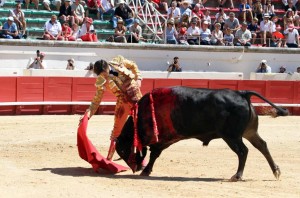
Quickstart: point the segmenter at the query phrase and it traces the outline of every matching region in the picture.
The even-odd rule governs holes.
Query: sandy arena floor
[[[76,143],[77,126],[80,115],[68,116],[0,116],[0,197],[6,198],[25,197],[39,198],[48,197],[52,198],[77,197],[132,197],[241,197],[246,198],[269,197],[300,198],[300,117],[285,117],[271,118],[267,116],[260,118],[259,134],[267,141],[270,151],[276,163],[280,166],[282,174],[280,180],[276,180],[264,157],[245,139],[246,144],[249,149],[248,159],[246,165],[242,182],[232,183],[227,180],[236,172],[238,163],[237,157],[222,140],[213,140],[208,147],[202,147],[202,143],[196,140],[181,141],[163,152],[154,167],[154,171],[150,177],[142,177],[129,171],[114,175],[106,174],[98,174],[94,172],[89,164],[81,159],[78,155]],[[97,147],[101,154],[106,156],[109,143],[109,137],[113,121],[113,116],[101,115],[92,117],[89,124],[88,133],[91,140]],[[117,162],[126,165],[123,161]]]

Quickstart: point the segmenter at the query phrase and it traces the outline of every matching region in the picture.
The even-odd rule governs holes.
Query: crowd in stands
[[[300,20],[298,9],[300,0],[282,0],[282,7],[285,11],[284,17],[277,17],[272,0],[239,0],[239,6],[235,8],[233,0],[218,0],[218,12],[213,16],[210,11],[206,6],[208,0],[175,0],[171,2],[168,0],[148,0],[152,7],[157,9],[162,13],[166,15],[167,21],[164,29],[163,36],[167,44],[199,45],[244,46],[258,45],[276,47],[288,47],[295,48],[300,46],[299,40]],[[126,43],[126,42],[137,43],[143,40],[141,24],[133,10],[124,0],[119,0],[115,2],[111,0],[42,0],[43,8],[50,11],[54,7],[59,12],[58,16],[54,15],[44,24],[44,30],[43,39],[48,40],[83,41],[87,41],[94,42],[98,41],[92,18],[99,20],[103,20],[103,14],[112,14],[111,20],[114,31],[114,35],[110,36],[107,41],[119,42]],[[8,39],[15,39],[26,38],[26,28],[27,26],[24,13],[21,9],[22,3],[20,2],[16,4],[16,8],[11,10],[6,22],[0,25],[1,30],[0,37]],[[39,0],[24,0],[25,8],[28,8],[31,1],[38,10]],[[225,12],[225,6],[229,4],[229,11]],[[234,12],[233,9],[238,9],[238,12]]]

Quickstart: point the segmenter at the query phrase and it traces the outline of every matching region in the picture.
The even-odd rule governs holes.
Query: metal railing
[[[166,22],[166,17],[159,12],[155,7],[146,0],[143,1],[139,0],[127,0],[128,5],[132,8],[137,18],[144,24],[145,24],[146,28],[151,32],[153,40],[157,40],[161,41],[163,39],[162,37],[164,25]]]

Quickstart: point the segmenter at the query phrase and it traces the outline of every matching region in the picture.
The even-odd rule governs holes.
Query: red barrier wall
[[[96,92],[95,83],[95,78],[73,77],[0,77],[0,91],[1,93],[0,102],[13,102],[56,101],[91,101]],[[257,92],[266,97],[275,103],[283,103],[300,104],[300,82],[296,81],[262,81],[240,80],[212,80],[190,79],[144,79],[142,82],[141,92],[144,94],[150,91],[154,88],[179,85],[200,88],[222,89],[227,88],[235,90],[252,90]],[[25,106],[25,105],[17,106],[0,106],[0,115],[25,114],[66,114],[77,113],[82,114],[89,105],[47,105],[43,106],[37,105]],[[106,91],[102,101],[107,102],[111,102],[116,100],[115,96]],[[98,114],[106,111],[113,112],[113,106],[102,106],[99,109]],[[293,114],[300,114],[300,109],[295,107],[291,109]],[[256,97],[252,97],[252,102],[263,102]]]

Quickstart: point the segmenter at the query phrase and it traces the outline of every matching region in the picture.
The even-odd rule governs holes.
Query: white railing
[[[166,17],[164,16],[154,7],[146,0],[144,2],[144,4],[142,4],[141,0],[127,0],[128,5],[132,8],[136,16],[146,27],[152,33],[153,37],[153,41],[156,40],[162,41],[164,24],[166,23]]]

